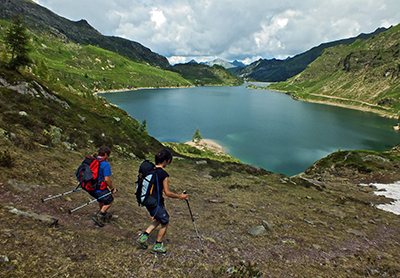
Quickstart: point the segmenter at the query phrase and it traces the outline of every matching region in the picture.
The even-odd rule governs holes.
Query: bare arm
[[[188,200],[188,195],[183,193],[179,195],[174,193],[170,191],[168,181],[168,177],[166,177],[163,182],[163,188],[166,196],[172,198],[176,198],[181,199]]]
[[[106,184],[110,189],[113,194],[116,193],[115,188],[113,186],[112,182],[110,178],[110,176],[106,176],[108,177],[104,177],[104,180]]]

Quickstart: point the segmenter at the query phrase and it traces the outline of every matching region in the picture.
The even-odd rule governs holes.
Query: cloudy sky
[[[355,36],[361,33],[369,33],[380,27],[387,27],[400,24],[400,0],[394,0],[272,0],[32,0],[62,16],[74,21],[85,19],[96,29],[104,35],[114,35],[135,41],[168,58],[171,64],[186,62],[193,59],[199,62],[220,58],[229,61],[238,60],[248,64],[260,58],[268,59],[273,58],[283,59],[303,52],[322,43]]]

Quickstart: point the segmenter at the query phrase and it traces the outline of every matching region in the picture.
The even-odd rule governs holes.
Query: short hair
[[[98,151],[98,156],[105,156],[106,153],[109,156],[111,152],[110,148],[106,146],[105,147],[104,145],[100,147]]]
[[[164,149],[163,149],[155,155],[155,161],[156,165],[165,162],[163,161],[172,162],[172,156],[170,152]]]

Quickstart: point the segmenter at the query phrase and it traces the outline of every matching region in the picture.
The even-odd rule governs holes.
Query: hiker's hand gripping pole
[[[197,236],[200,244],[202,254],[203,252],[204,254],[204,252],[201,240],[197,229],[193,215],[190,207],[189,202],[187,199],[186,201],[189,211],[194,227]],[[185,189],[183,192],[185,194],[187,194]]]
[[[68,210],[68,214],[70,214],[75,211],[80,209],[90,204],[103,198],[104,197],[109,196],[107,195],[113,194],[113,191],[110,192],[96,199],[94,199],[74,209],[70,210]],[[115,188],[115,192],[116,192],[119,190]]]
[[[78,191],[82,189],[80,186],[79,188],[77,188],[73,190],[63,193],[47,198],[43,199],[42,197],[41,201],[42,203],[46,201],[60,197],[74,192]]]

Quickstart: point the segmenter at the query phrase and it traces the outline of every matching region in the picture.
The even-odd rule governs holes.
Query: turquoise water
[[[162,142],[189,142],[198,127],[203,138],[212,139],[227,149],[227,153],[246,163],[258,166],[270,171],[290,176],[302,172],[317,160],[339,149],[346,150],[362,149],[382,151],[387,150],[400,142],[400,133],[392,130],[397,120],[383,118],[374,114],[343,108],[319,104],[295,101],[283,93],[265,90],[250,90],[245,85],[236,87],[203,87],[172,89],[148,89],[104,94],[107,100],[125,110],[134,118],[140,121],[146,120],[149,134]]]

